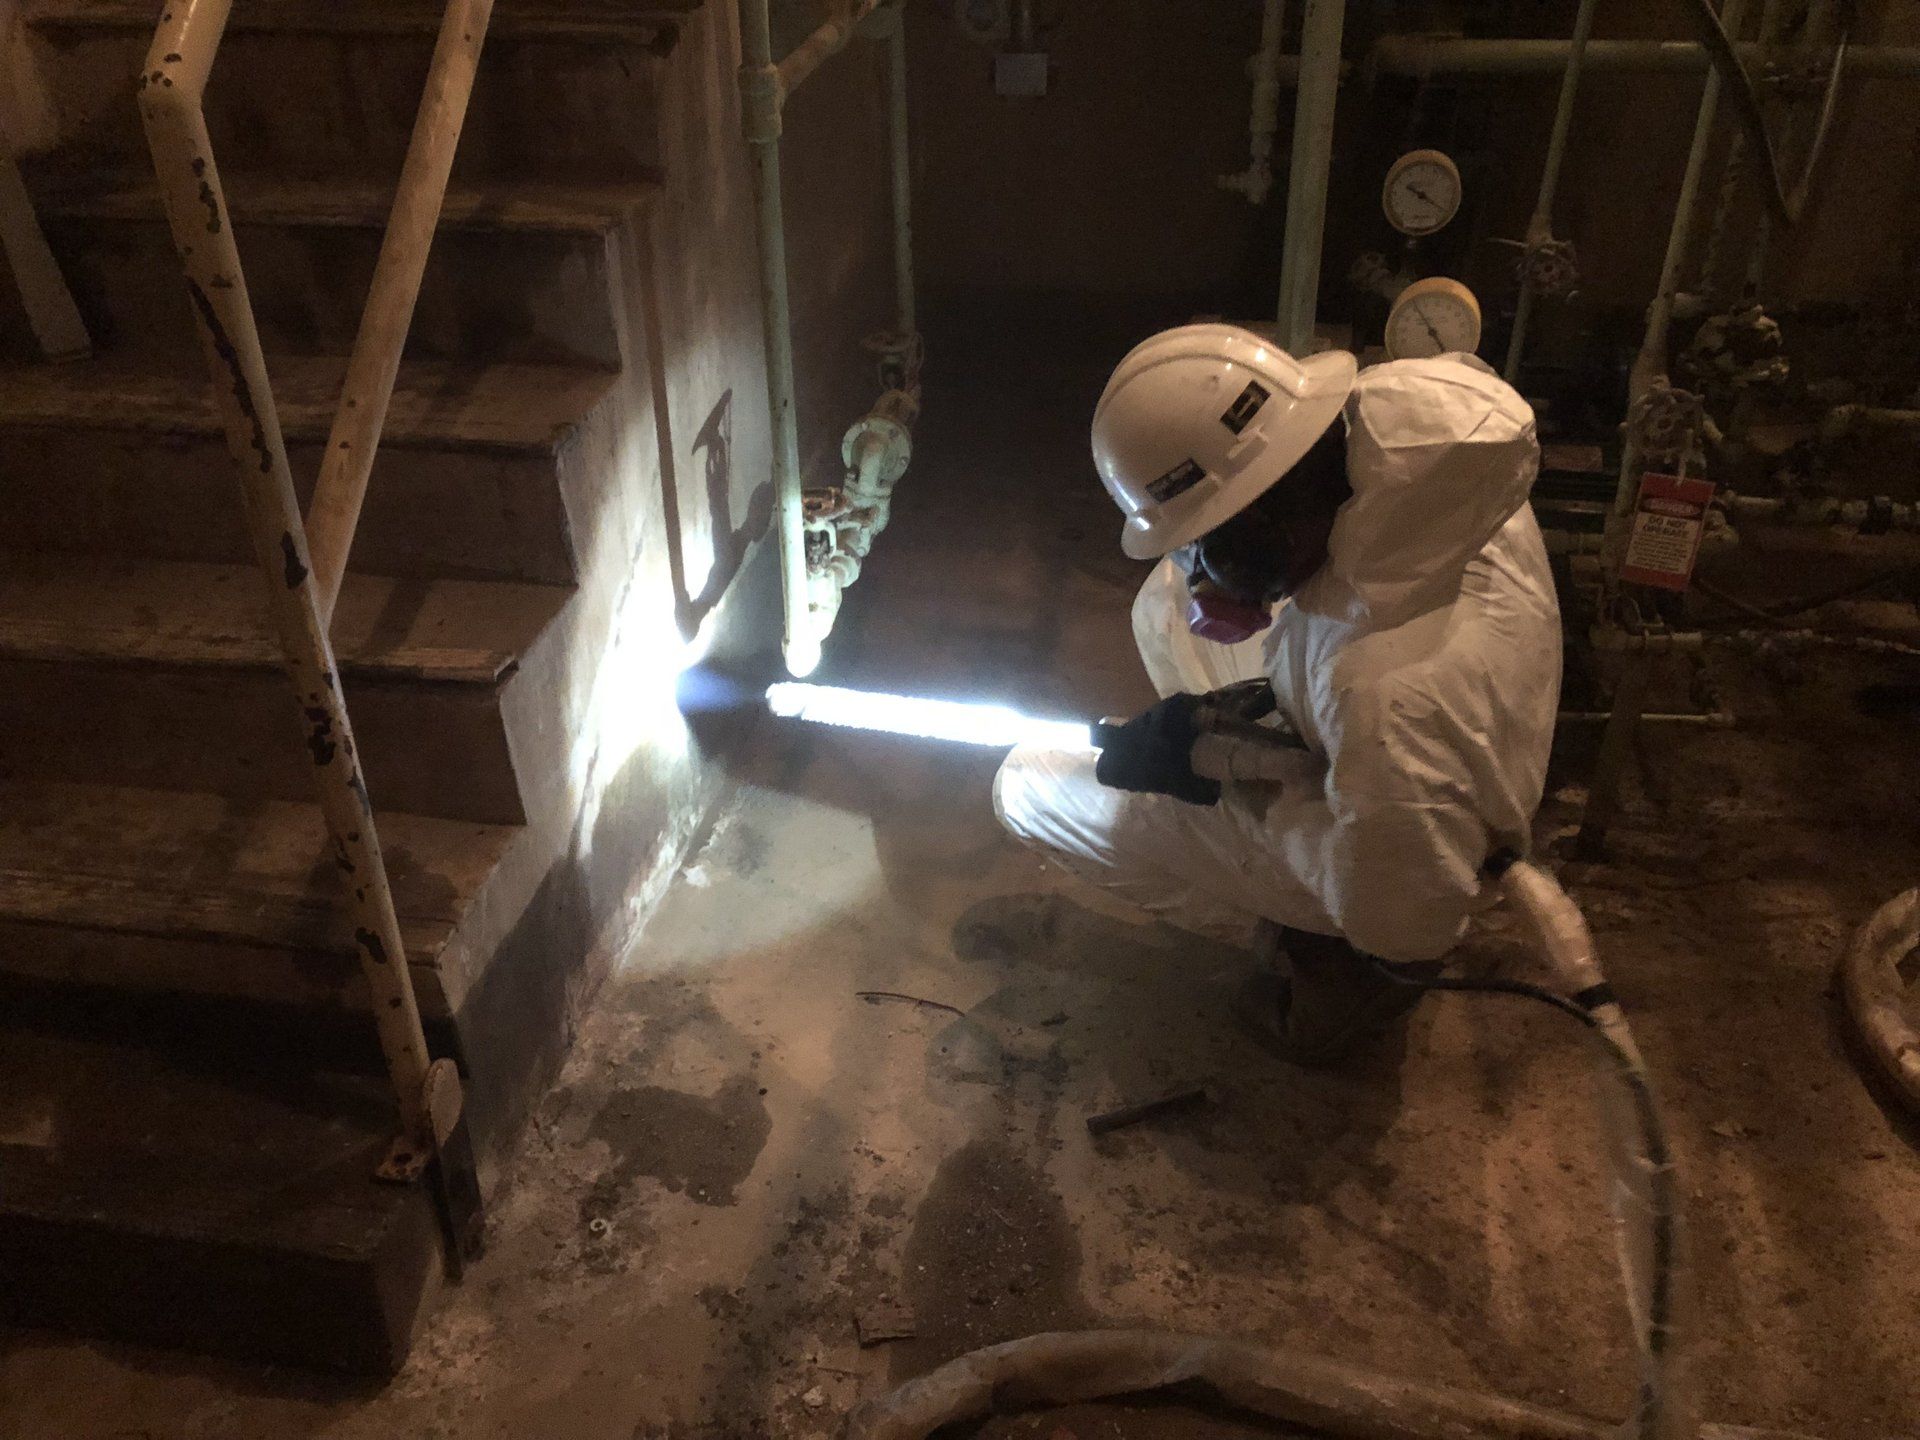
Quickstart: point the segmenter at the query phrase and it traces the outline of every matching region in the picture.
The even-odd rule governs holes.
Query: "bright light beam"
[[[1086,749],[1092,745],[1087,724],[1032,718],[1003,705],[924,698],[785,681],[770,686],[765,696],[772,714],[822,724],[997,748],[1036,744],[1055,748]]]

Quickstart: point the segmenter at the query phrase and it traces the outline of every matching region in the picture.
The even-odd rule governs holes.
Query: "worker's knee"
[[[1053,849],[1073,849],[1072,836],[1080,827],[1074,821],[1087,808],[1082,793],[1099,785],[1093,774],[1093,754],[1022,745],[1011,751],[995,776],[993,795],[994,812],[1009,833],[1026,843]]]
[[[1034,747],[1021,746],[1010,752],[995,775],[992,790],[994,811],[1001,825],[1016,838],[1032,843],[1035,833],[1034,797],[1031,781],[1036,751]]]

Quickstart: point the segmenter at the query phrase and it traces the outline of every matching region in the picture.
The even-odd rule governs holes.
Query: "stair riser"
[[[16,548],[231,563],[251,560],[238,487],[222,438],[207,434],[156,435],[123,431],[0,426],[0,533]],[[502,579],[566,585],[574,580],[574,565],[553,455],[422,449],[389,443],[380,450],[352,554],[353,568],[364,573],[420,578]],[[290,441],[290,458],[305,501],[318,468],[321,441]]]
[[[429,66],[433,41],[425,36],[277,34],[236,30],[224,42],[208,91],[208,116],[216,157],[226,173],[255,168],[290,176],[375,177],[397,175],[407,149]],[[573,43],[501,36],[488,42],[456,160],[456,175],[511,174],[630,177],[657,172],[660,156],[653,120],[658,62],[642,44]],[[147,161],[134,87],[152,36],[126,31],[37,34],[35,45],[52,94],[63,154],[76,167]]]
[[[426,1187],[421,1186],[379,1250],[370,1256],[338,1259],[227,1241],[223,1209],[210,1181],[201,1236],[153,1235],[92,1221],[55,1188],[31,1207],[11,1198],[0,1236],[0,1322],[382,1376],[394,1374],[404,1360],[423,1297],[432,1283],[437,1254],[437,1224]]]
[[[0,997],[11,1020],[40,1030],[122,1043],[189,1041],[229,1053],[242,1047],[271,1057],[275,1046],[298,1045],[300,1053],[358,1073],[377,1073],[384,1067],[366,988],[350,946],[320,939],[307,949],[144,934],[82,926],[0,922]],[[436,1054],[458,1054],[458,1038],[436,967],[424,962],[409,966],[424,1024]]]
[[[133,665],[108,666],[50,661],[0,661],[0,732],[9,737],[0,771],[47,780],[208,791],[234,798],[312,799],[312,771],[289,685],[278,670],[211,666],[187,670]],[[500,693],[492,687],[355,678],[350,668],[344,685],[374,807],[487,823],[523,824],[524,813],[500,712]]]
[[[617,368],[621,361],[608,285],[606,237],[445,227],[435,240],[405,349],[409,358],[487,362],[574,363]],[[382,230],[373,227],[241,222],[235,226],[255,315],[267,354],[352,354],[382,239]],[[73,216],[49,218],[48,233],[98,343],[181,362],[199,362],[198,340],[172,240],[163,222]]]

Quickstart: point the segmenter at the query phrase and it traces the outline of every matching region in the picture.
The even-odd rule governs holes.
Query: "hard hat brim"
[[[1157,559],[1196,540],[1227,521],[1286,475],[1339,418],[1357,379],[1357,363],[1352,353],[1328,350],[1299,362],[1312,380],[1309,393],[1297,402],[1291,444],[1268,452],[1265,476],[1237,476],[1230,496],[1223,494],[1218,502],[1201,507],[1177,524],[1136,515],[1124,521],[1121,539],[1122,550],[1130,559]]]

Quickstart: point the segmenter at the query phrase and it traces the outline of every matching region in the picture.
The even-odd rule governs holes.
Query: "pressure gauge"
[[[1385,329],[1385,347],[1391,359],[1422,358],[1455,351],[1474,353],[1480,344],[1482,317],[1477,300],[1466,286],[1448,277],[1429,277],[1408,285],[1394,301]]]
[[[1387,219],[1396,229],[1409,236],[1424,236],[1438,231],[1453,219],[1462,201],[1462,181],[1457,167],[1449,157],[1439,150],[1421,149],[1405,153],[1390,168],[1383,187],[1382,203]]]

